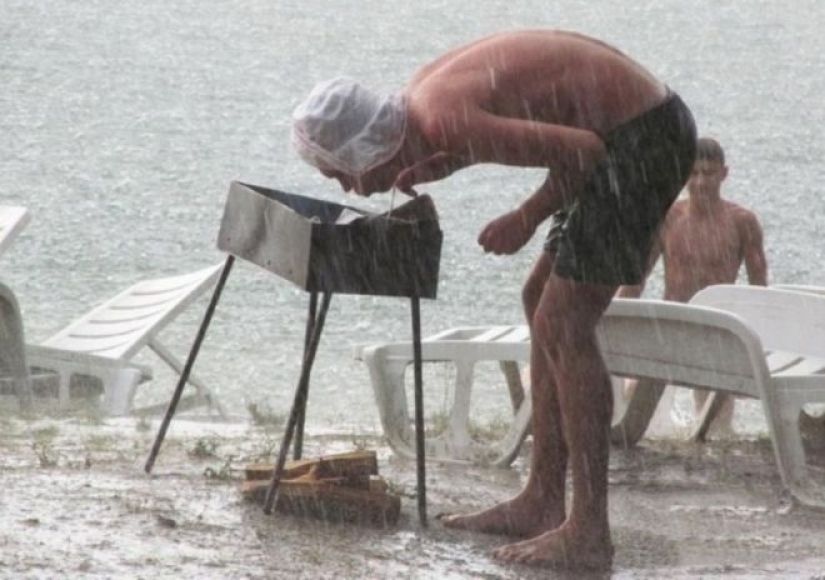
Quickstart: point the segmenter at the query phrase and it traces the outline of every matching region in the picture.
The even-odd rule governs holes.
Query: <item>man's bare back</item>
[[[633,60],[615,49],[594,39],[569,32],[536,30],[494,35],[455,49],[418,70],[405,89],[413,107],[429,105],[426,114],[430,120],[434,109],[449,111],[451,102],[456,104],[456,113],[470,103],[499,117],[530,120],[591,130],[601,135],[625,121],[650,108],[664,98],[667,88]]]
[[[486,162],[542,167],[568,166],[572,160],[592,164],[603,154],[598,136],[605,135],[612,129],[662,101],[667,93],[667,88],[637,63],[615,49],[598,41],[571,32],[535,30],[493,35],[453,50],[418,70],[404,89],[411,122],[422,130],[427,144],[433,151],[441,151],[453,156],[457,167]],[[421,183],[427,179],[421,172]]]

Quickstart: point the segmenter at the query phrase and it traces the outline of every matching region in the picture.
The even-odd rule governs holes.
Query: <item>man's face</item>
[[[357,184],[354,190],[360,195],[368,196],[374,193],[389,191],[393,186],[398,174],[398,167],[391,160],[365,172],[357,178]]]
[[[728,173],[728,168],[718,161],[704,160],[698,160],[694,165],[690,176],[687,183],[688,190],[691,196],[719,196],[721,185]]]
[[[320,172],[326,177],[332,179],[336,179],[339,183],[343,191],[347,192],[352,191],[361,196],[368,196],[374,193],[387,191],[391,188],[396,176],[387,163],[370,170],[359,176],[353,176],[338,170],[323,168],[319,168]]]
[[[319,170],[322,175],[330,179],[334,179],[338,181],[343,191],[348,192],[355,189],[355,185],[356,179],[348,174],[338,170],[319,167]]]

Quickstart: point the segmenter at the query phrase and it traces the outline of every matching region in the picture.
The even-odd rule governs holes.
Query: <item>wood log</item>
[[[312,517],[335,523],[350,522],[385,527],[396,525],[400,514],[400,496],[387,493],[386,484],[379,478],[371,481],[368,489],[361,489],[333,483],[328,483],[326,479],[318,480],[300,478],[292,480],[281,480],[275,508],[279,512]],[[242,496],[248,501],[263,503],[270,483],[263,479],[242,481]]]
[[[291,461],[286,461],[282,477],[282,481],[308,475],[312,470],[315,479],[321,479],[343,477],[352,479],[356,481],[368,480],[370,476],[378,474],[378,465],[375,451],[358,451],[352,452]],[[270,480],[275,466],[270,463],[250,464],[245,471],[247,480]]]

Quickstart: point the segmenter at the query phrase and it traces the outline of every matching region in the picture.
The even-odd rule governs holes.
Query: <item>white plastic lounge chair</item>
[[[124,415],[130,413],[137,385],[151,378],[151,369],[143,365],[135,365],[130,362],[138,352],[147,346],[179,374],[184,366],[158,339],[158,334],[187,307],[215,283],[222,268],[220,264],[188,274],[139,282],[81,317],[38,346],[28,345],[26,353],[30,366],[57,372],[60,376],[60,401],[68,401],[73,379],[96,379],[104,391],[103,410],[108,415]],[[208,404],[223,416],[224,412],[208,386],[191,374],[188,381],[196,388],[200,398],[198,402]],[[131,374],[122,372],[127,365],[134,370]]]
[[[810,505],[825,506],[823,490],[812,482],[807,467],[799,422],[803,405],[825,403],[825,374],[818,374],[825,366],[825,360],[818,356],[825,334],[821,321],[825,321],[825,297],[753,286],[708,287],[695,296],[695,300],[726,306],[726,311],[699,305],[649,301],[614,300],[600,327],[601,347],[609,369],[616,374],[665,380],[669,383],[758,398],[763,409],[782,481],[797,500]],[[701,423],[709,424],[711,404],[706,404]]]
[[[0,205],[0,254],[2,254],[27,224],[30,220],[30,216],[26,208],[17,206],[8,206]]]
[[[23,341],[22,323],[16,298],[10,288],[0,283],[0,349],[0,378],[2,385],[0,392],[15,394],[19,399],[22,406],[26,406],[31,394],[29,377],[22,349]],[[5,251],[30,220],[30,215],[25,207],[0,205],[0,255]]]
[[[662,392],[651,389],[640,399],[636,396],[630,400],[629,405],[636,405],[636,409],[627,409],[621,429],[613,428],[614,442],[626,442],[632,445],[645,433],[654,421],[669,423],[663,430],[672,430],[673,422],[668,419],[677,387],[670,385]],[[713,289],[698,293],[690,302],[695,304],[719,308],[734,312],[742,316],[757,329],[766,325],[767,331],[759,334],[765,348],[771,349],[770,344],[787,344],[782,334],[790,330],[769,320],[764,320],[766,314],[759,308],[747,307],[748,299],[737,307],[736,303],[742,298],[738,288],[728,291],[731,285],[715,285]],[[699,413],[699,419],[693,429],[690,437],[700,441],[704,440],[724,401],[713,391],[709,395],[706,405]],[[786,284],[771,285],[771,289],[790,290],[825,295],[825,287],[812,285]],[[767,359],[769,370],[775,372],[781,369],[785,363],[784,357],[779,357],[775,354]],[[825,359],[825,342],[817,354]],[[655,407],[656,415],[652,415]]]
[[[442,362],[454,365],[456,373],[454,398],[444,430],[436,436],[425,437],[425,451],[427,458],[439,461],[466,461],[505,465],[512,462],[526,434],[531,405],[520,403],[522,395],[517,364],[529,361],[529,330],[525,325],[515,326],[494,326],[453,328],[422,340],[422,359],[423,363]],[[356,357],[364,361],[368,368],[385,435],[391,448],[400,455],[410,458],[416,457],[415,438],[412,416],[407,401],[404,379],[406,370],[413,360],[411,342],[365,346],[356,348]],[[481,361],[499,361],[514,404],[518,407],[507,433],[498,442],[476,443],[471,435],[469,414],[475,367]]]
[[[25,411],[31,410],[35,396],[45,399],[52,398],[60,393],[60,375],[55,371],[30,366],[27,360],[27,350],[32,348],[42,353],[49,352],[53,358],[72,358],[76,361],[83,378],[93,368],[98,375],[105,374],[106,380],[105,384],[115,385],[115,390],[129,388],[137,384],[142,376],[141,369],[122,361],[117,361],[92,355],[78,355],[60,350],[26,346],[22,319],[17,300],[13,292],[5,284],[0,284],[0,396],[5,397],[11,396],[16,397],[19,409]],[[79,387],[76,375],[70,375],[70,388]],[[68,402],[63,400],[63,406]]]
[[[29,370],[25,358],[25,346],[22,321],[17,300],[10,288],[4,284],[0,283],[0,395],[16,397],[21,410],[27,410],[31,408],[32,388]]]
[[[453,366],[455,370],[455,387],[447,419],[440,434],[425,437],[425,452],[430,460],[483,463],[505,467],[514,460],[528,431],[531,408],[529,400],[522,406],[525,396],[519,367],[530,360],[529,330],[526,325],[486,326],[453,328],[422,339],[422,362],[427,363],[440,363]],[[355,356],[366,363],[378,406],[383,429],[389,445],[397,453],[406,457],[415,457],[415,443],[412,416],[404,386],[405,372],[413,360],[411,343],[403,343],[357,346]],[[476,365],[484,361],[498,361],[514,411],[506,430],[498,440],[475,440],[471,434],[470,401],[473,392]],[[622,380],[613,380],[615,407],[612,430],[615,442],[631,447],[641,438],[653,416],[664,387],[657,388],[647,385],[636,390],[630,401],[625,401]]]
[[[825,286],[812,285],[790,284],[778,284],[770,286],[770,288],[784,290],[790,290],[802,292],[806,292],[816,294],[825,294]]]
[[[783,297],[775,296],[763,301],[762,308],[770,307],[790,321],[791,328],[798,328],[799,342],[785,345],[790,352],[771,352],[767,359],[758,333],[736,314],[702,306],[653,300],[614,300],[600,322],[598,329],[600,347],[609,370],[614,375],[644,379],[758,398],[762,405],[783,483],[798,500],[815,505],[825,505],[825,497],[809,478],[798,422],[802,405],[825,402],[825,375],[812,374],[823,361],[800,354],[803,341],[815,341],[822,345],[825,335],[811,320],[825,320],[825,297],[810,296],[806,306],[798,303],[799,293]],[[409,343],[361,348],[361,355],[369,367],[379,403],[379,409],[390,446],[400,454],[409,456],[413,450],[410,422],[397,394],[403,387],[396,378],[401,367],[411,360]],[[517,448],[528,428],[531,407],[529,397],[521,406],[500,449],[499,463],[507,463],[513,445]],[[474,359],[525,360],[525,350],[506,353],[492,341],[485,341]],[[451,360],[456,354],[438,344],[426,339],[422,344],[423,360]],[[764,292],[771,290],[753,287],[741,287]],[[768,358],[772,359],[773,375],[768,366]],[[445,447],[429,445],[435,452]]]
[[[797,375],[821,374],[825,378],[825,342],[825,292],[820,288],[807,286],[763,287],[736,285],[715,285],[702,290],[693,297],[691,304],[711,307],[733,313],[742,318],[758,335],[765,350],[767,366],[773,375]],[[717,411],[717,393],[711,393],[701,414],[695,436],[702,440]],[[798,421],[803,404],[816,401],[800,401],[794,416],[785,418],[794,423]]]

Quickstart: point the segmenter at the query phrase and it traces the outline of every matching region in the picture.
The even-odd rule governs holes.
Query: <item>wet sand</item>
[[[429,527],[423,530],[417,518],[414,462],[397,459],[376,435],[310,435],[305,442],[305,457],[367,448],[378,451],[380,473],[402,496],[402,514],[397,527],[377,529],[281,515],[266,516],[259,505],[244,503],[237,488],[244,465],[276,453],[281,430],[241,424],[221,425],[175,419],[151,476],[142,470],[159,422],[121,420],[102,423],[86,419],[24,421],[8,418],[0,420],[0,469],[2,474],[2,526],[0,530],[0,578],[171,578],[224,579],[427,578],[440,579],[593,578],[634,579],[685,578],[786,579],[825,580],[825,511],[798,507],[783,493],[768,440],[715,442],[704,445],[649,441],[633,451],[614,450],[611,460],[610,510],[617,555],[611,572],[596,574],[567,572],[498,563],[490,557],[491,550],[504,542],[504,538],[445,529],[432,517],[437,513],[479,509],[514,494],[525,480],[527,448],[511,469],[427,464]]]

